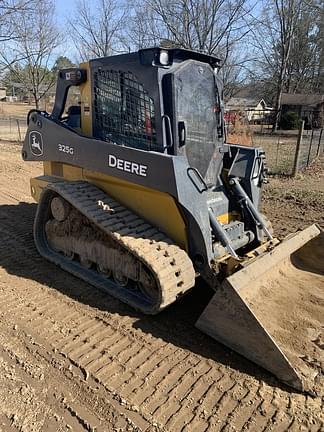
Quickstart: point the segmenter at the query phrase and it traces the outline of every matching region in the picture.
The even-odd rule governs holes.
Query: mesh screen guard
[[[142,85],[137,79],[133,73],[113,70],[98,70],[94,75],[94,102],[95,124],[95,134],[97,138],[120,145],[124,145],[138,149],[159,151],[156,142],[155,113],[154,102]]]

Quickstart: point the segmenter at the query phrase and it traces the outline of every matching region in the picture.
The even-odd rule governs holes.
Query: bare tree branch
[[[246,77],[245,63],[250,61],[250,55],[243,41],[250,31],[249,24],[249,15],[255,5],[246,0],[142,0],[135,8],[133,24],[130,28],[128,36],[131,41],[130,45],[134,49],[146,47],[159,44],[163,41],[167,41],[171,45],[196,50],[221,57],[224,69],[223,76],[228,89],[232,85],[230,80],[243,81]],[[235,56],[238,61],[233,61]]]
[[[6,42],[12,40],[16,38],[15,31],[15,19],[18,13],[25,11],[28,11],[33,0],[0,0],[0,43]]]
[[[74,17],[68,20],[75,46],[82,61],[88,60],[93,57],[104,57],[110,55],[123,48],[122,39],[120,34],[127,14],[127,9],[122,7],[117,0],[97,0],[91,4],[85,0],[77,0]]]
[[[38,109],[40,100],[54,84],[56,77],[49,71],[48,66],[52,58],[53,53],[59,43],[59,34],[54,22],[54,5],[53,0],[32,0],[28,9],[18,11],[15,20],[15,39],[10,45],[7,50],[0,53],[2,62],[15,78],[18,83],[23,83],[28,90],[32,93],[36,107]]]

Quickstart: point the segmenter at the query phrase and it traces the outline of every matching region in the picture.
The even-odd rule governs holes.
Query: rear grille
[[[124,72],[112,70],[100,70],[94,73],[94,90],[95,100],[94,104],[95,118],[95,122],[94,133],[97,138],[120,145],[124,145],[145,150],[157,150],[156,139],[154,102],[142,85],[131,72]]]

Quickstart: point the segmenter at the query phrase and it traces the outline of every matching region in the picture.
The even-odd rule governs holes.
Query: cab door
[[[214,72],[210,65],[193,60],[184,62],[174,65],[168,74],[164,76],[163,82],[164,104],[167,115],[171,120],[173,136],[173,153],[177,155],[185,155],[190,166],[197,169],[207,184],[216,184],[222,158],[221,151],[223,144],[223,137],[219,137],[220,111],[219,100],[216,89]]]

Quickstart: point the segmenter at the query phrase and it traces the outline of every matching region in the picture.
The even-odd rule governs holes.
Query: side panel
[[[183,217],[187,235],[188,253],[193,260],[200,262],[200,269],[207,266],[213,257],[211,236],[208,213],[206,192],[200,190],[188,175],[189,166],[185,157],[168,155],[159,153],[143,151],[88,138],[80,135],[40,113],[32,112],[29,119],[31,119],[24,144],[22,153],[25,160],[37,160],[46,162],[45,169],[47,174],[62,177],[68,176],[72,180],[79,179],[78,169],[83,169],[91,179],[89,173],[94,172],[113,178],[114,188],[117,200],[123,195],[127,201],[123,204],[136,207],[137,202],[145,202],[141,215],[152,222],[157,221],[160,228],[172,237],[180,245],[184,245],[184,229],[175,213],[161,196],[169,196],[173,201],[172,208],[177,207]],[[128,182],[131,186],[132,193],[126,192],[122,182]],[[64,165],[72,165],[70,174],[64,173]],[[142,188],[155,191],[144,193]],[[154,216],[154,221],[148,218]]]
[[[103,190],[122,204],[126,206],[161,229],[183,249],[188,250],[187,232],[184,220],[173,198],[168,194],[147,188],[110,176],[93,171],[65,164],[57,163],[45,162],[44,176],[39,177],[31,180],[32,191],[32,195],[37,202],[42,189],[48,183],[62,178],[73,181],[80,180],[85,180],[95,185]],[[58,177],[59,170],[62,174]]]
[[[212,241],[207,204],[207,194],[202,184],[189,175],[191,169],[185,156],[174,156],[151,151],[145,151],[120,145],[117,145],[80,135],[63,123],[53,120],[48,114],[32,111],[29,117],[30,121],[22,151],[22,158],[27,161],[47,161],[54,164],[56,175],[63,176],[59,162],[110,176],[130,183],[139,186],[170,195],[174,200],[183,215],[188,235],[188,252],[200,272],[208,270],[210,261],[213,257]],[[152,211],[158,213],[160,210],[151,205]]]

